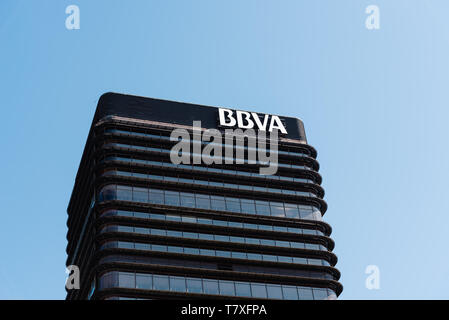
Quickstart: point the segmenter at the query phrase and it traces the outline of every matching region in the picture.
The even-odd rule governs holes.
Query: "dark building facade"
[[[343,289],[339,281],[340,273],[335,267],[338,258],[332,252],[335,242],[330,238],[331,227],[321,219],[327,208],[324,197],[315,148],[308,146],[302,122],[296,118],[280,117],[288,132],[279,136],[278,167],[276,175],[260,175],[258,164],[174,164],[170,159],[169,153],[174,143],[170,139],[171,130],[178,128],[192,130],[193,121],[200,120],[203,128],[219,128],[218,108],[111,93],[107,93],[100,98],[80,164],[68,209],[67,264],[79,266],[81,289],[67,291],[67,299],[154,299],[183,298],[242,298],[304,300],[315,299],[336,299]]]

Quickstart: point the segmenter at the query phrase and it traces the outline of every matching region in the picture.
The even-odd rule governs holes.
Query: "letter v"
[[[251,113],[260,131],[266,131],[267,124],[268,122],[268,118],[269,116],[265,114],[264,116],[264,120],[263,125],[261,122],[259,117],[257,113],[253,112]]]

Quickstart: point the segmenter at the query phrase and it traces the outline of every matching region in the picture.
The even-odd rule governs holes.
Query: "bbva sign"
[[[267,131],[267,126],[269,132],[272,132],[274,128],[280,130],[283,134],[287,134],[287,130],[279,117],[274,115],[269,115],[265,114],[262,121],[257,113],[253,112],[240,111],[238,110],[234,111],[229,109],[219,108],[219,125],[226,127],[236,127],[243,129],[253,129],[255,124],[260,131]]]

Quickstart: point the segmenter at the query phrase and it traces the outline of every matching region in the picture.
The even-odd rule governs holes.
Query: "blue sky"
[[[324,219],[332,225],[344,290],[341,299],[448,299],[449,272],[446,235],[449,230],[447,183],[449,177],[448,130],[449,26],[447,1],[402,0],[282,1],[139,1],[97,0],[43,1],[1,0],[0,5],[0,79],[2,156],[0,160],[0,189],[2,221],[0,225],[0,299],[63,299],[65,277],[66,209],[96,103],[102,93],[109,91],[299,117],[304,121],[310,144],[317,148],[329,208]],[[81,30],[65,29],[65,7],[77,4],[81,11]],[[365,7],[373,4],[380,7],[380,30],[365,29]],[[366,265],[377,265],[380,270],[380,290],[369,290],[365,287]]]

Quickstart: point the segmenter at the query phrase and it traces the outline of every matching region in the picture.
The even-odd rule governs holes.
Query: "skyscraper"
[[[82,157],[68,208],[67,265],[76,265],[80,271],[80,290],[68,290],[67,299],[155,299],[178,298],[258,298],[298,300],[319,299],[334,299],[341,293],[340,274],[335,267],[338,258],[332,252],[335,242],[330,238],[331,227],[321,219],[327,208],[316,159],[317,153],[307,142],[302,121],[295,118],[265,115],[176,102],[111,93],[107,93],[100,98]],[[273,175],[260,174],[262,162],[237,164],[174,163],[170,157],[170,152],[176,143],[169,138],[173,130],[178,129],[194,134],[193,121],[201,121],[202,129],[215,129],[218,133],[234,126],[247,128],[250,122],[256,132],[273,130],[279,133],[277,157],[278,163],[277,172]],[[231,145],[236,154],[241,146]],[[244,145],[243,149],[248,155],[250,146]]]

